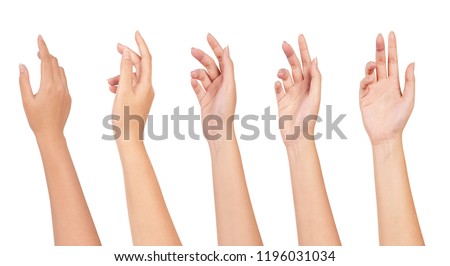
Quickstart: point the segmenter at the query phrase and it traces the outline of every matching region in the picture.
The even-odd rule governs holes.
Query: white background
[[[18,83],[18,63],[24,63],[29,69],[34,90],[38,90],[40,73],[36,41],[38,34],[42,34],[49,47],[66,71],[73,104],[65,133],[76,168],[102,243],[114,251],[126,250],[132,252],[125,198],[120,160],[114,142],[101,140],[101,135],[111,133],[102,127],[102,118],[110,113],[114,96],[108,89],[106,79],[119,73],[120,56],[116,51],[116,43],[121,42],[135,49],[134,32],[139,30],[149,45],[153,58],[153,73],[156,95],[151,111],[158,119],[178,106],[184,114],[192,105],[199,114],[198,103],[190,85],[190,71],[201,66],[190,54],[190,47],[201,48],[211,54],[205,36],[209,31],[224,45],[228,45],[235,64],[238,98],[236,114],[262,114],[265,107],[270,106],[273,114],[277,113],[273,86],[278,68],[289,66],[280,47],[284,39],[296,47],[298,33],[305,34],[312,57],[318,57],[323,79],[320,115],[325,115],[325,105],[333,105],[333,114],[348,114],[340,125],[348,139],[317,140],[319,155],[330,201],[345,252],[350,258],[365,247],[376,253],[378,243],[375,195],[370,144],[362,124],[358,100],[359,81],[363,77],[365,62],[374,60],[376,35],[381,32],[386,38],[389,31],[394,30],[397,36],[401,74],[409,62],[416,61],[416,105],[404,133],[404,144],[411,185],[422,230],[428,249],[401,249],[402,254],[416,258],[420,252],[432,253],[448,244],[450,233],[450,198],[448,105],[449,101],[448,69],[450,40],[447,27],[450,23],[447,7],[442,2],[384,1],[146,1],[76,1],[64,4],[60,1],[11,1],[0,8],[0,76],[2,83],[0,106],[0,253],[18,254],[24,250],[39,257],[57,256],[58,252],[47,248],[53,244],[50,210],[43,169],[34,136],[29,127],[22,107]],[[155,169],[169,209],[183,244],[192,247],[210,247],[216,245],[215,219],[209,151],[205,139],[178,141],[170,132],[170,140],[145,142]],[[294,248],[297,243],[293,205],[287,156],[275,122],[271,129],[277,136],[276,142],[261,137],[256,141],[239,141],[249,189],[255,213],[264,243],[272,248]],[[324,132],[324,123],[318,123],[317,131]],[[196,123],[196,132],[201,135],[201,123]],[[86,251],[87,257],[95,256],[93,251]],[[187,134],[187,123],[181,129]],[[85,259],[82,255],[72,259]]]

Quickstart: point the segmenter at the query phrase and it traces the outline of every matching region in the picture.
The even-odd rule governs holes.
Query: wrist
[[[43,143],[54,142],[60,140],[65,140],[65,137],[63,132],[62,131],[60,132],[57,131],[53,132],[49,131],[51,132],[42,132],[36,133],[35,131],[35,137],[38,143]]]

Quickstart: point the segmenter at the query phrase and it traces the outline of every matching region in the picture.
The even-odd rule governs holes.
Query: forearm
[[[62,135],[39,137],[37,139],[45,171],[51,207],[55,245],[99,245],[101,244],[92,218],[81,188],[64,136]]]
[[[417,216],[410,187],[404,155],[401,137],[394,140],[388,141],[378,144],[372,146],[373,150],[374,166],[379,228],[379,237],[380,245],[424,245],[424,243]]]
[[[158,182],[151,163],[142,141],[129,141],[122,143],[118,143],[119,151],[122,163],[125,182],[125,186],[130,224],[133,242],[134,245],[181,245],[181,243],[174,226],[167,208]]]
[[[287,147],[291,176],[297,225],[298,241],[300,245],[339,245],[341,244],[331,209],[322,175],[320,164],[314,141],[306,140],[302,140],[304,141]]]
[[[263,245],[262,241],[254,214],[245,178],[239,149],[235,136],[233,132],[233,140],[219,140],[210,144],[210,148],[212,163],[214,192],[215,200],[218,241],[219,245]]]

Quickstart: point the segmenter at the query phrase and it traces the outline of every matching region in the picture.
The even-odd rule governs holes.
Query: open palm
[[[397,51],[395,34],[392,31],[389,35],[388,46],[388,71],[386,71],[386,65],[385,44],[382,36],[378,35],[376,43],[376,62],[369,62],[366,66],[366,77],[361,81],[360,92],[360,104],[364,125],[370,139],[373,144],[377,144],[395,138],[400,137],[414,106],[414,94],[415,88],[414,67],[414,63],[410,64],[406,70],[405,87],[402,94],[399,80]]]

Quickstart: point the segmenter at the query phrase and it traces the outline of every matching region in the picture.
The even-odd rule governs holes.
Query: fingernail
[[[415,70],[415,62],[412,63],[413,73]]]
[[[194,70],[195,71],[191,71],[191,77],[195,77],[196,75],[196,71]]]
[[[25,66],[23,64],[19,64],[19,69],[20,73],[26,72],[25,71]]]
[[[318,68],[318,58],[316,57],[315,59],[315,63]]]
[[[125,60],[129,60],[130,58],[130,53],[128,49],[125,49],[123,52],[123,57]]]
[[[43,38],[39,33],[38,38],[39,40],[43,41]]]
[[[230,55],[229,47],[227,44],[226,50],[228,58]]]
[[[279,70],[277,74],[277,75],[281,77],[282,75],[283,77],[283,71],[281,70]]]

